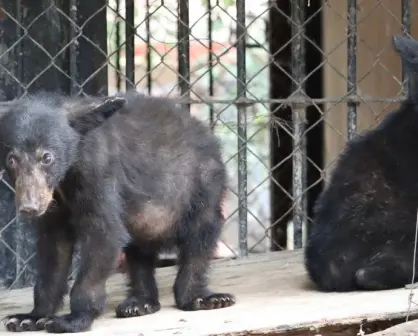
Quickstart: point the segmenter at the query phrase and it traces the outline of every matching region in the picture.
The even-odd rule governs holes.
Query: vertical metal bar
[[[356,56],[356,48],[357,28],[356,24],[357,0],[348,0],[347,2],[348,6],[347,11],[348,30],[347,49],[347,88],[348,94],[352,96],[356,95],[356,73],[357,69],[356,65],[357,61]],[[356,135],[357,123],[357,103],[349,101],[347,104],[348,109],[347,114],[347,131],[348,139],[352,139]]]
[[[411,1],[409,0],[402,0],[402,31],[404,35],[406,35],[410,33],[411,27]],[[405,95],[409,94],[411,84],[410,79],[406,70],[403,63],[402,61],[402,76],[403,90]]]
[[[295,82],[292,96],[300,98],[300,103],[292,105],[293,140],[294,152],[292,159],[293,165],[292,180],[293,198],[294,202],[293,213],[293,228],[294,232],[293,239],[294,240],[293,247],[297,249],[303,247],[303,232],[307,222],[306,203],[304,199],[305,184],[306,180],[304,176],[306,173],[305,144],[303,140],[303,135],[305,127],[306,113],[306,104],[302,104],[305,98],[304,86],[303,82],[305,77],[305,47],[304,34],[305,0],[293,0],[291,4],[292,38],[293,37],[291,48],[292,52],[291,59],[292,77]]]
[[[126,44],[125,52],[126,64],[125,68],[126,72],[126,90],[133,89],[135,86],[135,39],[134,16],[134,0],[125,0],[126,16],[125,30]]]
[[[212,32],[213,26],[212,15],[211,0],[207,0],[208,22],[208,40],[209,46],[208,44],[209,51],[208,56],[209,78],[209,96],[212,98],[214,94],[214,88],[213,59],[213,39]],[[214,111],[213,106],[214,105],[210,104],[209,109],[210,126],[213,132],[214,126]]]
[[[23,224],[16,212],[15,230],[14,234],[15,242],[15,249],[17,257],[15,259],[16,261],[14,287],[15,285],[18,289],[24,285],[24,281],[21,272],[24,266],[22,260],[24,257],[24,250],[23,246],[24,242],[23,228]],[[18,84],[24,84],[24,57],[22,57],[24,45],[24,42],[19,44],[15,47],[17,58],[16,71],[17,77],[21,83]],[[18,0],[16,3],[16,14],[18,22],[23,26],[25,26],[23,15],[22,5],[22,1]],[[19,97],[23,94],[23,90],[26,94],[27,89],[23,89],[21,85],[17,85],[14,99]],[[16,25],[16,37],[21,38],[23,31],[19,25]]]
[[[238,158],[238,199],[239,209],[238,213],[239,221],[239,239],[240,257],[248,255],[247,226],[247,141],[247,107],[243,104],[237,104],[237,108]],[[237,21],[236,29],[237,69],[237,101],[245,100],[246,96],[246,39],[245,0],[236,0]]]
[[[147,80],[147,84],[148,94],[151,94],[152,90],[152,85],[151,64],[151,41],[150,22],[151,18],[150,17],[150,5],[149,0],[146,0],[146,21],[145,19],[146,25],[146,41],[147,43],[146,50]]]
[[[116,0],[116,14],[117,12],[116,21],[115,31],[116,33],[115,41],[116,47],[116,75],[115,73],[116,79],[116,84],[118,93],[121,89],[121,51],[120,44],[121,46],[120,35],[120,19],[119,15],[120,9],[120,0]]]
[[[69,56],[70,60],[69,73],[71,82],[70,89],[70,95],[78,95],[83,93],[84,89],[81,85],[78,85],[79,78],[77,62],[79,55],[78,51],[79,41],[75,40],[78,33],[76,26],[70,28],[70,37],[72,41],[70,48],[70,54]],[[78,0],[70,0],[70,4],[69,13],[70,18],[75,25],[79,22],[78,17]],[[75,253],[73,257],[73,261],[71,267],[71,273],[69,274],[67,279],[77,272],[79,264],[79,253]]]
[[[17,57],[16,68],[16,72],[18,76],[20,83],[18,84],[23,84],[24,76],[23,70],[24,68],[24,57],[22,57],[25,40],[20,43],[18,43],[14,49]],[[23,6],[21,0],[16,0],[16,14],[18,22],[22,25],[24,24],[23,19]],[[25,94],[27,90],[22,87],[21,85],[17,85],[16,94],[15,98],[20,97],[24,92]],[[16,25],[16,38],[20,38],[24,32],[20,25]]]
[[[179,6],[178,10],[179,14],[178,25],[178,39],[179,43],[178,48],[178,74],[179,72],[178,80],[182,98],[186,98],[190,99],[190,50],[189,37],[190,33],[189,22],[189,0],[179,0]],[[190,111],[190,104],[184,104],[185,107]]]
[[[81,92],[78,92],[78,87],[77,82],[78,78],[77,63],[77,59],[78,51],[76,37],[78,33],[76,26],[73,25],[70,30],[70,37],[72,42],[70,46],[70,65],[69,74],[71,79],[70,94],[75,95]],[[75,24],[77,23],[77,6],[78,8],[77,0],[70,0],[70,5],[69,14],[72,21]]]

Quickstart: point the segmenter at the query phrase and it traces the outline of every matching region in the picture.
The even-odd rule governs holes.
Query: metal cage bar
[[[411,1],[409,0],[402,0],[402,31],[404,35],[409,34],[411,29]],[[402,75],[403,91],[405,95],[408,95],[410,89],[410,85],[411,85],[409,77],[404,65],[402,61],[401,63],[402,69]]]
[[[356,96],[357,92],[357,59],[356,55],[357,41],[357,0],[347,0],[347,19],[348,25],[347,29],[348,33],[347,44],[347,89],[348,95]],[[355,102],[347,102],[347,131],[348,139],[352,139],[356,135],[357,129],[357,107],[359,105]]]
[[[293,210],[294,248],[301,248],[303,244],[303,231],[307,221],[306,210],[306,203],[304,200],[304,194],[306,178],[304,176],[306,173],[305,164],[306,166],[306,153],[304,138],[306,106],[303,102],[305,95],[304,87],[305,69],[305,48],[304,33],[305,1],[301,0],[293,0],[291,6],[292,38],[291,48],[292,52],[291,57],[291,71],[294,82],[294,89],[292,95],[295,99],[295,103],[291,105],[292,109],[293,142],[294,152],[292,157],[293,163],[293,172],[292,176],[293,186],[293,201],[294,205]]]
[[[190,33],[189,22],[189,0],[179,0],[178,16],[178,82],[181,94],[183,98],[190,99],[190,44],[189,37]],[[186,103],[185,106],[190,112],[190,104]]]
[[[239,230],[239,242],[240,256],[247,256],[248,252],[248,245],[247,236],[248,232],[247,223],[247,109],[245,104],[237,103],[237,133],[238,137],[237,141],[238,151],[238,200],[239,208],[238,212]],[[245,0],[237,0],[236,5],[237,16],[236,25],[236,40],[237,62],[237,102],[246,100],[246,37],[245,20]]]
[[[208,45],[209,49],[208,56],[208,64],[209,86],[209,96],[212,97],[214,96],[214,77],[213,68],[214,64],[213,59],[213,38],[212,34],[213,28],[212,11],[212,7],[211,0],[207,0],[208,20]],[[214,127],[214,110],[213,105],[209,105],[209,121],[212,131]]]
[[[125,0],[125,6],[126,10],[125,17],[126,15],[125,32],[126,45],[125,50],[125,61],[126,81],[125,79],[126,86],[126,90],[133,89],[135,86],[135,33],[134,10],[134,0]]]
[[[121,73],[121,57],[120,53],[121,43],[120,39],[121,23],[119,17],[116,18],[115,27],[115,46],[117,51],[116,54],[116,67],[115,65],[116,71],[115,75],[116,77],[116,87],[119,92],[121,89],[121,80],[122,82]],[[119,15],[120,7],[120,0],[116,0],[116,8],[115,8],[117,15]]]
[[[148,94],[151,94],[152,90],[152,71],[151,73],[152,61],[151,41],[151,37],[150,16],[150,1],[146,0],[146,17],[145,21],[146,27],[146,56],[147,86]]]
[[[70,48],[70,74],[71,82],[70,93],[74,95],[75,94],[79,93],[80,88],[78,84],[78,71],[77,62],[78,44],[74,41],[78,33],[78,29],[72,24],[71,34],[71,38],[72,42]],[[73,22],[77,22],[77,0],[70,0],[70,17]]]

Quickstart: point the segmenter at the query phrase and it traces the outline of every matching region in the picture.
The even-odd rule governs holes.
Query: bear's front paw
[[[36,331],[43,330],[45,323],[48,319],[48,318],[40,316],[34,315],[29,313],[27,314],[16,314],[7,316],[3,320],[6,328],[8,332],[13,332]]]
[[[45,324],[44,329],[49,333],[73,333],[86,331],[90,330],[93,323],[94,319],[91,314],[66,314],[68,315],[59,316],[48,320]]]

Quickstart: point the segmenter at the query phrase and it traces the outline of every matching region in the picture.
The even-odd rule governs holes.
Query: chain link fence
[[[408,33],[412,30],[414,1],[296,0],[289,1],[201,0],[197,1],[179,0],[0,0],[0,100],[10,100],[38,90],[58,90],[73,94],[109,94],[134,88],[141,92],[178,98],[193,115],[208,123],[221,140],[229,176],[229,192],[225,201],[225,215],[227,219],[219,249],[220,256],[241,257],[254,253],[302,247],[311,219],[314,202],[323,187],[328,172],[345,142],[362,129],[373,127],[400,101],[402,92],[407,90],[407,81],[402,71],[400,61],[391,49],[391,35],[401,32]],[[30,225],[15,217],[13,190],[6,176],[2,177],[0,196],[0,287],[13,288],[32,285],[34,280],[33,262],[34,252]]]

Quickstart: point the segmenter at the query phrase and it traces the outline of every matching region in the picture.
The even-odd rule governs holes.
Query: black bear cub
[[[7,330],[18,332],[44,329],[48,332],[61,333],[79,332],[90,329],[94,321],[103,311],[106,297],[105,283],[115,268],[122,247],[125,253],[130,280],[127,298],[116,309],[117,317],[131,317],[154,313],[160,309],[157,285],[154,275],[157,256],[162,249],[176,247],[179,254],[178,261],[179,267],[173,290],[177,308],[184,310],[216,309],[233,305],[235,301],[233,294],[212,292],[208,287],[207,271],[223,225],[222,196],[226,189],[226,173],[218,141],[207,127],[169,99],[145,96],[135,92],[115,96],[86,98],[71,98],[55,94],[41,93],[2,105],[0,117],[0,157],[15,187],[16,195],[15,202],[18,213],[33,219],[37,242],[37,277],[34,289],[34,309],[29,313],[6,316],[5,322]],[[67,291],[67,279],[76,242],[80,248],[80,267],[70,294],[70,314],[55,316]]]
[[[341,154],[328,184],[317,201],[312,227],[305,250],[305,265],[309,276],[322,291],[384,290],[398,288],[418,279],[413,279],[413,269],[414,247],[418,205],[418,85],[416,81],[418,69],[418,42],[403,36],[393,36],[393,45],[413,80],[413,86],[406,101],[402,103],[398,109],[390,113],[375,129],[362,133],[348,143],[345,149]]]

